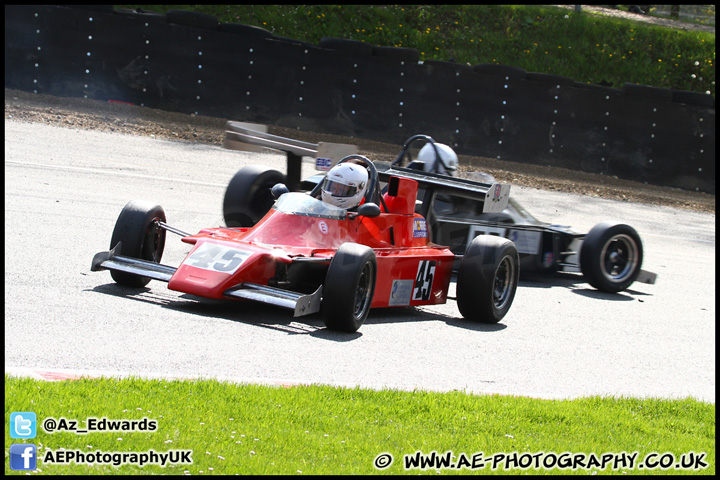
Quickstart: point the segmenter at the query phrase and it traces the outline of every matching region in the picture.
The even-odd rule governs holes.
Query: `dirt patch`
[[[226,119],[182,114],[125,104],[75,98],[50,96],[5,89],[5,118],[20,121],[43,123],[61,127],[87,129],[219,145],[223,144]],[[692,192],[674,188],[654,186],[603,175],[592,174],[560,168],[532,165],[481,157],[460,155],[461,172],[482,171],[492,174],[499,181],[522,186],[660,206],[667,206],[715,214],[715,196],[700,192]],[[269,125],[269,133],[314,143],[322,141],[357,144],[360,152],[373,160],[392,161],[399,151],[401,146],[396,145],[320,133],[306,132]]]
[[[667,18],[658,17],[646,14],[640,14],[622,10],[615,8],[609,8],[598,6],[586,5],[582,5],[582,12],[617,17],[636,22],[647,23],[664,27],[690,31],[702,31],[715,34],[715,25],[706,25]],[[558,7],[570,9],[574,9],[575,5],[557,5]]]

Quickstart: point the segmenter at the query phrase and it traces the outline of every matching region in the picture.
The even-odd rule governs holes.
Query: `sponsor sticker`
[[[413,286],[413,280],[393,280],[389,301],[389,306],[409,306]]]
[[[415,219],[413,226],[413,238],[428,238],[427,222],[423,219]]]
[[[322,233],[326,235],[328,232],[328,226],[326,222],[321,220],[321,221],[318,222],[318,226],[321,232]]]
[[[330,170],[332,165],[332,159],[328,158],[316,158],[316,168],[317,170],[326,171]]]
[[[533,231],[529,231],[511,230],[508,238],[514,242],[519,253],[524,254],[538,254],[541,246],[541,232]]]
[[[551,266],[553,262],[553,253],[551,252],[547,252],[544,254],[544,258],[543,262],[545,266]]]

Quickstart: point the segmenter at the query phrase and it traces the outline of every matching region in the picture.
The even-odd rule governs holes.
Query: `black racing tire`
[[[467,248],[461,262],[457,277],[457,305],[462,316],[467,319],[483,323],[498,323],[508,312],[514,299],[519,280],[519,255],[515,244],[506,238],[488,235],[479,235],[473,239]]]
[[[351,333],[357,331],[365,321],[369,312],[375,291],[377,271],[377,263],[374,251],[370,247],[353,243],[345,243],[338,249],[329,266],[323,287],[323,295],[321,309],[325,324],[327,328]]]
[[[223,207],[223,213],[226,226],[231,227],[250,227],[256,224],[271,208],[275,200],[271,192],[272,187],[278,183],[286,183],[285,175],[278,171],[264,166],[250,165],[239,170],[233,177],[229,183],[224,196]]]
[[[166,216],[162,207],[150,202],[134,200],[127,203],[121,212],[117,220],[112,234],[110,247],[111,249],[121,242],[121,248],[115,254],[160,263],[165,245],[166,231],[158,225],[158,222],[166,223]],[[119,284],[130,287],[144,287],[150,280],[149,278],[125,272],[111,270],[111,277]]]
[[[643,249],[641,239],[635,229],[626,224],[610,222],[603,222],[593,227],[584,238],[580,251],[580,267],[585,280],[591,285],[602,292],[616,293],[626,289],[637,279],[641,269],[643,257]]]

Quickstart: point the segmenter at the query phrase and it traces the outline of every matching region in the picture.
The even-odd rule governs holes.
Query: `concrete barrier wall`
[[[618,89],[578,83],[569,78],[524,71],[516,67],[492,64],[471,66],[439,61],[418,62],[419,53],[414,49],[375,46],[351,40],[325,38],[316,45],[279,37],[255,26],[219,23],[215,17],[184,11],[173,11],[163,14],[113,10],[111,6],[85,7],[47,6],[5,6],[5,87],[50,95],[120,101],[160,109],[344,135],[399,144],[418,132],[453,146],[460,154],[478,155],[518,162],[564,167],[659,185],[715,193],[715,101],[710,95],[630,84]]]

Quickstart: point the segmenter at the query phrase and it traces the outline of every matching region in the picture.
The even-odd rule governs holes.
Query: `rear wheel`
[[[250,227],[254,225],[269,211],[275,200],[271,192],[272,187],[278,183],[285,183],[285,176],[281,172],[266,167],[255,165],[251,165],[242,168],[232,178],[226,190],[223,203],[223,213],[225,222],[228,227]]]
[[[464,318],[484,323],[497,323],[506,315],[512,304],[517,289],[519,278],[519,256],[514,243],[505,238],[487,235],[481,235],[474,238],[467,248],[461,262],[457,278],[457,299],[458,309]]]
[[[587,282],[598,290],[611,293],[616,293],[626,289],[637,279],[641,269],[643,257],[643,248],[639,235],[635,229],[625,224],[608,222],[604,222],[593,227],[583,240],[580,252],[580,268]]]
[[[166,231],[159,226],[158,222],[166,222],[165,212],[161,206],[148,202],[135,200],[128,202],[119,215],[111,239],[111,249],[121,242],[120,250],[115,252],[115,254],[160,263],[163,253],[166,235]],[[111,276],[119,284],[131,287],[143,287],[149,282],[150,278],[119,271],[111,270]]]
[[[322,311],[326,326],[331,329],[349,332],[356,332],[367,318],[373,298],[376,281],[377,264],[374,251],[370,247],[352,243],[346,243],[341,246],[336,253],[328,269],[323,287]]]

